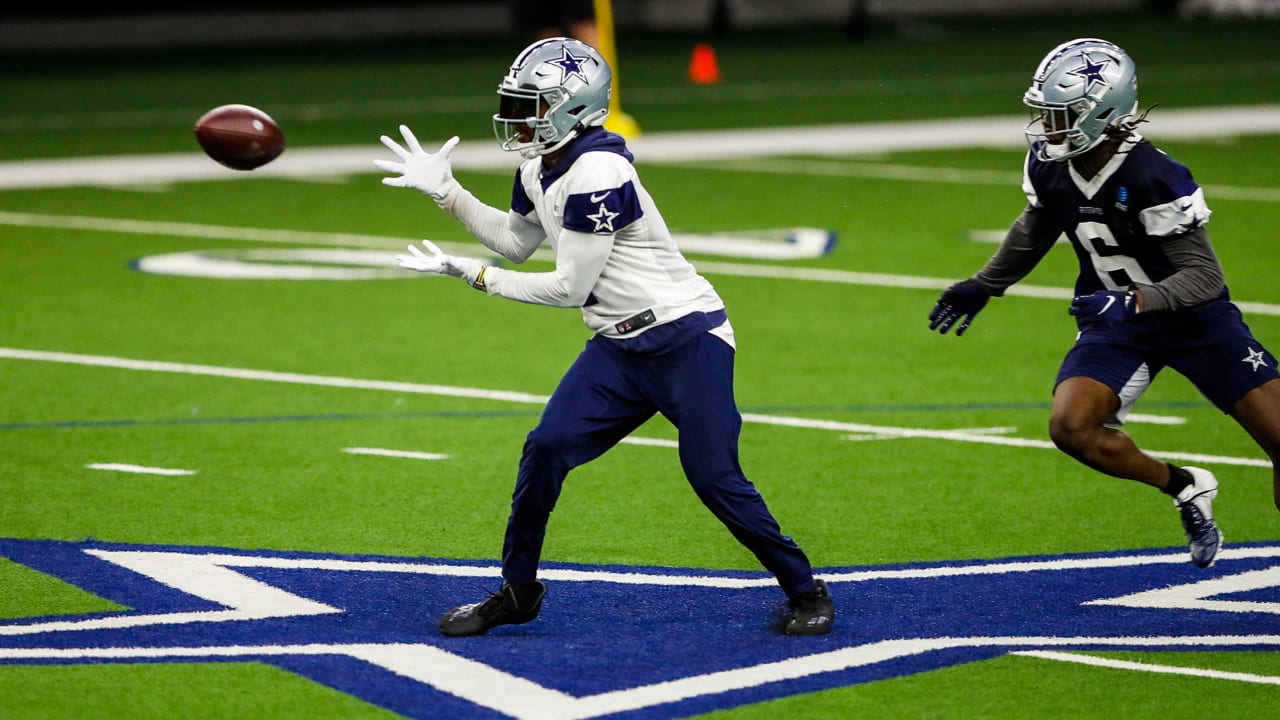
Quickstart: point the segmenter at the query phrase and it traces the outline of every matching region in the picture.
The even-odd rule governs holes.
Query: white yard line
[[[1141,423],[1163,425],[1185,425],[1188,421],[1185,417],[1157,415],[1152,414],[1132,413],[1125,417],[1125,422]]]
[[[1028,651],[1014,651],[1013,655],[1117,669],[1227,680],[1274,685],[1280,685],[1280,676],[1266,676],[1249,673],[1222,671],[1207,669],[1119,660],[1094,656],[1085,654],[1050,651],[1032,650]]]
[[[342,452],[355,455],[365,455],[424,460],[440,460],[447,459],[451,456],[445,454],[411,451],[395,450],[379,448],[361,447],[348,447],[342,449]]]
[[[549,397],[533,394],[452,386],[373,380],[179,363],[129,359],[125,358],[0,347],[0,359],[7,359],[50,362],[138,371],[160,372],[310,385],[482,399],[529,404],[545,404]],[[1018,447],[1056,449],[1053,443],[1046,440],[1009,437],[953,430],[885,426],[743,412],[742,421],[777,426],[828,430],[845,434],[878,435],[897,437],[924,438]],[[1152,456],[1174,459],[1188,459],[1203,463],[1271,467],[1271,462],[1261,459],[1176,452],[1148,451]]]
[[[690,167],[708,170],[873,179],[952,184],[1019,187],[1022,180],[1021,171],[1011,171],[894,164],[847,160],[801,160],[772,158],[768,159],[743,159],[706,163],[690,164]],[[1215,198],[1272,203],[1280,203],[1280,188],[1218,185],[1206,185],[1203,189],[1211,204]],[[1002,230],[995,243],[1003,239]],[[984,236],[981,241],[990,242],[990,238]]]
[[[793,155],[826,156],[969,147],[1025,147],[1022,128],[1027,118],[1017,115],[798,127],[729,129],[643,134],[628,143],[643,163],[681,163],[738,158],[775,157]],[[271,177],[308,179],[323,176],[376,173],[371,162],[386,153],[372,138],[366,145],[322,148],[292,148],[275,161],[251,173],[236,172],[217,165],[199,152],[130,156],[117,156],[0,162],[0,189],[81,186],[125,186],[189,181],[230,180]],[[1280,132],[1280,105],[1161,109],[1153,135],[1161,139],[1215,138]],[[461,170],[514,172],[520,157],[501,151],[492,141],[466,141],[452,153],[453,168]]]
[[[168,476],[187,476],[197,474],[194,470],[153,467],[119,463],[92,463],[84,466],[89,469],[139,474],[146,474]]]

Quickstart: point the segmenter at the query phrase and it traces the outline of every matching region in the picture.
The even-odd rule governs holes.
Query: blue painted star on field
[[[263,662],[410,718],[576,717],[664,720],[992,659],[1011,652],[1045,650],[1273,651],[1280,647],[1280,543],[1238,544],[1222,554],[1210,580],[1187,561],[1186,549],[1118,552],[1067,556],[822,568],[842,607],[853,608],[829,636],[798,641],[776,627],[784,606],[775,580],[765,572],[546,563],[540,570],[551,591],[535,623],[497,628],[482,638],[445,638],[435,628],[441,612],[501,581],[498,563],[399,557],[0,538],[0,556],[127,608],[115,611],[0,619],[0,665],[95,665],[122,662]],[[716,606],[714,618],[698,610]]]
[[[561,69],[562,74],[561,81],[562,85],[569,77],[578,77],[584,82],[588,82],[582,67],[583,63],[591,58],[585,57],[581,57],[573,55],[566,46],[562,50],[563,55],[561,59],[549,61],[549,64],[557,66]]]
[[[1092,61],[1087,52],[1081,52],[1081,58],[1083,65],[1067,72],[1084,78],[1089,85],[1095,82],[1107,83],[1101,73],[1110,65],[1110,58],[1105,58],[1099,62]]]

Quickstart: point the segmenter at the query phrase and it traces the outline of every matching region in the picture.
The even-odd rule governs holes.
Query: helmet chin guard
[[[1137,84],[1135,64],[1122,49],[1110,42],[1095,38],[1084,38],[1070,41],[1057,47],[1042,60],[1023,99],[1033,116],[1023,130],[1028,142],[1040,160],[1060,162],[1087,152],[1106,139],[1109,128],[1120,127],[1132,120],[1137,110]]]
[[[574,39],[558,37],[534,42],[518,55],[496,91],[500,97],[499,112],[493,116],[495,134],[503,150],[520,152],[527,159],[559,150],[577,136],[583,128],[603,125],[608,112],[611,90],[611,70],[600,54],[591,46]]]

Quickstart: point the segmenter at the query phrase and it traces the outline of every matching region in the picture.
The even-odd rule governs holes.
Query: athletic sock
[[[1167,484],[1161,491],[1172,497],[1176,498],[1183,490],[1194,482],[1193,476],[1185,469],[1167,463],[1169,470],[1169,479]]]

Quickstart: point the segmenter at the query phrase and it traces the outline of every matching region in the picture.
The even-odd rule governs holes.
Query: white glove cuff
[[[453,203],[453,198],[456,190],[460,188],[460,184],[453,178],[449,176],[434,192],[425,193],[433,198],[441,208],[449,211]]]

